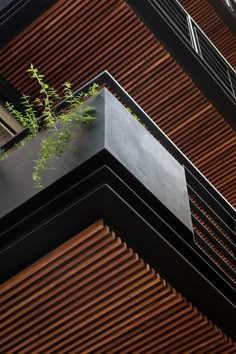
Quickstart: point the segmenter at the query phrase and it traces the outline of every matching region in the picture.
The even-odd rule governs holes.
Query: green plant
[[[8,155],[7,153],[4,149],[0,148],[0,160],[4,160]]]
[[[42,139],[38,155],[38,159],[34,161],[34,167],[32,177],[36,188],[42,188],[42,174],[45,169],[50,169],[49,162],[61,157],[67,149],[72,147],[71,143],[75,135],[75,129],[82,123],[88,123],[95,118],[92,113],[93,107],[83,105],[84,100],[88,97],[96,94],[98,85],[95,83],[90,87],[87,93],[81,92],[77,95],[73,95],[72,90],[72,86],[70,82],[63,83],[63,95],[61,98],[57,91],[44,82],[44,75],[40,74],[36,68],[31,63],[31,67],[26,71],[31,74],[31,78],[36,80],[40,87],[40,96],[34,100],[34,105],[30,101],[30,96],[22,95],[22,101],[24,109],[24,113],[19,111],[10,103],[6,103],[7,110],[30,132],[25,140],[17,145],[21,145],[33,138],[42,129],[47,129],[48,133],[46,137]],[[62,99],[67,103],[67,108],[57,114],[54,108],[55,103]],[[40,121],[36,116],[35,104],[38,106],[42,117]]]
[[[129,111],[128,112],[132,114],[136,121],[137,120],[140,124],[144,125],[142,126],[144,127],[148,130],[146,125],[143,123],[142,124],[142,120],[134,113],[130,107],[127,107],[125,108]]]

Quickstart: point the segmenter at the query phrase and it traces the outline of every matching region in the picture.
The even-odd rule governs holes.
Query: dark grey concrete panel
[[[57,181],[62,179],[73,171],[78,182],[80,178],[80,168],[87,163],[101,151],[106,152],[106,160],[100,162],[108,164],[115,161],[117,171],[123,167],[129,172],[127,179],[133,177],[156,198],[156,209],[164,209],[165,219],[169,224],[171,213],[192,232],[192,225],[184,169],[162,146],[125,108],[107,89],[102,89],[97,96],[89,98],[85,103],[95,108],[96,119],[88,125],[84,124],[78,130],[78,135],[74,143],[75,149],[72,155],[70,151],[65,152],[63,156],[50,166],[52,169],[44,171],[43,178],[44,188],[40,191],[34,188],[32,178],[33,162],[37,157],[40,141],[47,132],[43,132],[31,142],[15,152],[5,160],[0,163],[0,193],[1,197],[0,210],[0,218],[19,207],[39,193],[47,193],[46,187],[51,186]]]
[[[159,200],[180,220],[192,231],[192,225],[184,169],[167,151],[125,108],[107,89],[105,92],[106,97],[105,114],[106,126],[105,145],[107,150],[117,159]]]

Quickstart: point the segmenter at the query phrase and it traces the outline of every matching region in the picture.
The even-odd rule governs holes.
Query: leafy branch
[[[31,64],[30,68],[26,71],[31,74],[31,78],[37,81],[40,88],[39,92],[40,96],[34,100],[34,104],[39,106],[42,114],[42,118],[44,125],[43,129],[48,129],[48,136],[42,139],[38,155],[38,159],[34,161],[34,166],[32,176],[35,188],[42,188],[42,174],[45,169],[50,169],[49,162],[61,157],[66,150],[71,147],[72,140],[75,136],[76,129],[82,123],[88,123],[96,118],[92,115],[93,107],[83,105],[84,100],[90,96],[94,96],[97,92],[98,85],[95,83],[90,87],[87,93],[84,92],[74,95],[72,91],[72,86],[70,82],[63,83],[63,95],[61,98],[56,90],[44,82],[44,75],[40,74],[38,70]],[[11,114],[26,128],[30,131],[26,141],[33,138],[40,130],[40,126],[39,121],[36,116],[35,106],[30,101],[30,96],[22,95],[22,101],[24,109],[24,113],[17,110],[13,104],[7,102],[6,107]],[[67,104],[67,108],[57,115],[54,109],[54,104],[60,100],[64,100]]]

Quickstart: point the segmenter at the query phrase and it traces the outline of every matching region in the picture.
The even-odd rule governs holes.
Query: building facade
[[[121,0],[77,1],[46,1],[43,6],[34,2],[8,1],[2,4],[2,38],[0,71],[1,127],[2,151],[12,149],[27,133],[5,110],[4,103],[7,99],[20,107],[20,95],[25,94],[35,98],[39,89],[25,73],[32,62],[44,76],[47,82],[61,92],[61,83],[71,81],[76,91],[88,86],[90,81],[97,82],[100,87],[99,96],[89,99],[95,108],[96,120],[79,132],[78,151],[72,156],[66,155],[56,163],[56,171],[45,171],[43,188],[39,191],[34,189],[31,178],[33,161],[36,157],[40,137],[14,152],[1,162],[1,251],[2,335],[1,344],[3,353],[234,353],[236,349],[235,340],[235,164],[236,87],[235,60],[236,41],[232,29],[234,6],[223,1],[218,7],[205,0],[198,4],[191,1],[125,1]],[[141,125],[126,108],[139,118]]]

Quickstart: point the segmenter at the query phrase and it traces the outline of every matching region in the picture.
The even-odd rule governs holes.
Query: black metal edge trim
[[[185,239],[184,235],[173,229],[173,223],[167,224],[153,208],[149,205],[109,167],[105,165],[93,172],[78,183],[59,195],[55,198],[24,219],[6,231],[1,236],[1,251],[10,248],[19,242],[32,232],[32,224],[36,228],[42,224],[46,224],[54,217],[55,213],[63,213],[63,209],[68,209],[77,200],[81,200],[99,186],[103,184],[107,184],[137,212],[160,234],[164,236],[166,240],[174,247],[209,280],[229,298],[234,300],[235,296],[235,292],[231,285],[226,280],[217,270],[210,266],[209,261],[205,254],[201,254],[198,247],[193,243],[193,237],[191,241]]]
[[[177,217],[146,188],[142,184],[135,175],[134,175],[115,158],[106,150],[104,149],[87,160],[82,164],[51,184],[46,188],[39,192],[22,204],[10,212],[5,213],[5,216],[2,217],[2,222],[0,225],[0,234],[4,233],[10,225],[14,225],[15,224],[29,215],[41,205],[43,205],[58,195],[60,195],[72,186],[80,181],[95,170],[103,165],[108,165],[122,178],[145,200],[158,211],[159,214],[167,223],[172,225],[173,229],[178,230],[178,232],[190,242],[192,239],[192,233]],[[12,195],[12,203],[15,203],[14,195]],[[30,173],[31,171],[27,171],[25,172]]]
[[[207,246],[209,249],[209,253],[213,258],[217,259],[218,263],[234,278],[235,277],[235,273],[231,267],[224,261],[223,257],[225,257],[232,265],[235,263],[235,259],[223,248],[221,244],[216,241],[216,240],[207,229],[205,229],[199,221],[193,216],[194,222],[194,224],[197,230],[195,230],[195,235],[197,235],[197,239],[195,236],[195,240],[198,240],[201,238],[197,231],[199,231],[203,234],[206,239],[212,244],[215,249],[211,248],[205,240],[204,241],[204,242]],[[222,255],[223,256],[219,256],[215,250],[216,248]]]
[[[235,272],[227,266],[227,264],[222,261],[221,257],[216,254],[218,253],[215,253],[205,240],[201,238],[201,237],[198,233],[198,231],[196,231],[195,234],[195,238],[197,242],[203,249],[204,250],[201,250],[202,253],[207,255],[208,259],[208,262],[212,264],[214,266],[214,259],[224,270],[224,272],[219,266],[218,272],[223,278],[227,277],[233,286],[235,286],[235,283],[231,280],[230,276],[231,277],[234,279],[235,279]],[[208,253],[211,256],[209,257],[208,258]]]
[[[187,184],[189,195],[193,197],[196,202],[201,206],[203,206],[204,209],[212,218],[214,220],[219,224],[222,229],[226,231],[232,239],[235,239],[236,235],[235,236],[235,231],[233,230],[232,223],[230,223],[231,219],[228,222],[228,223],[225,222],[219,217],[218,216],[214,209],[211,208],[206,202],[206,201],[201,198],[198,194],[192,187],[190,184]],[[231,227],[228,226],[230,225]]]
[[[220,204],[218,200],[212,194],[212,188],[210,193],[209,189],[207,189],[205,185],[204,185],[196,178],[192,172],[185,168],[185,172],[187,184],[194,192],[198,194],[208,208],[213,210],[216,217],[216,218],[220,219],[223,224],[229,229],[229,232],[234,233],[234,228],[236,221],[236,214],[234,209],[232,208],[229,213],[222,204]]]
[[[146,113],[142,109],[132,98],[119,84],[112,76],[109,72],[105,70],[100,73],[89,81],[75,92],[85,91],[95,82],[100,85],[107,84],[113,92],[121,99],[122,103],[127,105],[141,120],[145,125],[167,150],[179,163],[183,165],[186,171],[186,178],[192,175],[207,191],[208,197],[211,196],[210,200],[215,201],[214,205],[219,208],[223,208],[226,213],[230,215],[230,217],[235,218],[235,211],[232,207],[207,180],[191,162],[164,133]],[[8,150],[27,135],[27,130],[25,129],[15,136],[3,145],[1,147],[4,151]],[[63,101],[54,108],[59,110],[63,105]],[[14,102],[13,96],[11,101]]]
[[[235,258],[231,255],[233,254],[228,253],[225,249],[212,235],[197,219],[195,219],[194,224],[195,226],[207,239],[222,255],[223,256],[221,260],[222,264],[224,264],[223,257],[225,257],[232,265],[235,264]],[[227,263],[226,262],[226,267],[228,267]],[[193,218],[195,218],[194,215]],[[235,275],[236,274],[232,275],[235,276]],[[231,267],[230,269],[232,270]],[[218,258],[218,255],[217,256]]]
[[[210,229],[214,232],[219,239],[221,239],[224,244],[228,247],[234,251],[236,251],[236,245],[231,241],[233,240],[228,239],[220,229],[218,229],[212,221],[213,220],[208,219],[205,214],[201,211],[201,209],[197,206],[190,200],[190,207],[191,211],[195,213]]]
[[[166,240],[138,214],[115,192],[107,185],[102,185],[62,211],[46,222],[35,229],[23,238],[6,249],[1,254],[1,260],[2,264],[8,264],[13,263],[19,267],[22,267],[22,255],[28,257],[27,263],[23,267],[30,264],[61,244],[84,228],[100,218],[104,219],[106,223],[119,232],[124,241],[131,247],[147,262],[153,267],[190,301],[196,306],[224,331],[233,338],[235,338],[234,327],[235,329],[236,310],[234,306],[208,281]],[[221,306],[214,307],[217,302]]]

